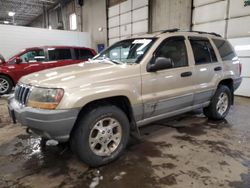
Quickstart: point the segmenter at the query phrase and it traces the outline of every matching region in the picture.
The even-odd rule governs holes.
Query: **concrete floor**
[[[219,122],[208,121],[200,112],[190,113],[149,125],[141,129],[142,135],[141,140],[133,140],[127,150],[121,158],[110,164],[97,169],[90,169],[73,155],[67,146],[58,146],[48,145],[45,149],[41,149],[38,137],[27,135],[21,126],[11,124],[6,107],[6,99],[0,98],[0,187],[82,187],[113,188],[111,187],[128,188],[169,187],[174,188],[193,187],[198,188],[209,187],[213,188],[222,187],[250,188],[250,99],[242,98],[237,97],[235,104],[226,120]]]

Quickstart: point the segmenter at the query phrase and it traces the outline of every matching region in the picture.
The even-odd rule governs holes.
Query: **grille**
[[[20,104],[25,105],[26,105],[27,100],[29,92],[30,92],[30,86],[24,85],[17,85],[15,91],[15,98]]]

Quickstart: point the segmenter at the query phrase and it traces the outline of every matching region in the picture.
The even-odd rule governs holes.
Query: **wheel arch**
[[[84,105],[81,109],[79,113],[76,121],[74,126],[71,131],[71,135],[77,127],[77,123],[81,117],[83,117],[90,109],[95,108],[99,106],[108,105],[113,105],[119,108],[125,113],[129,120],[132,131],[135,130],[137,131],[136,123],[135,122],[134,115],[131,103],[128,97],[126,96],[118,95],[120,96],[116,96],[108,97],[91,101]]]
[[[14,87],[15,83],[11,76],[7,74],[3,73],[0,73],[0,76],[3,76],[8,77],[11,81]]]
[[[231,98],[232,101],[231,100],[232,104],[233,106],[234,102],[234,92],[233,79],[232,78],[228,78],[228,79],[221,80],[218,85],[218,87],[221,85],[225,85],[226,86],[230,89],[232,97],[232,100]]]

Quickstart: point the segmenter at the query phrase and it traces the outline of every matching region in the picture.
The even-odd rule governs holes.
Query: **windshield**
[[[92,59],[97,60],[101,60],[106,59],[118,64],[121,63],[139,63],[142,58],[150,47],[151,47],[155,40],[155,38],[139,38],[135,39],[130,39],[121,41],[113,45],[106,50],[102,52]]]

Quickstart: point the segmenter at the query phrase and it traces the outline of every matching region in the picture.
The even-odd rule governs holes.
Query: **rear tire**
[[[230,90],[227,86],[223,85],[219,85],[213,97],[212,96],[211,102],[209,106],[203,109],[204,114],[210,119],[217,120],[221,120],[225,118],[229,112],[232,102],[232,94]]]
[[[0,75],[0,95],[8,94],[12,91],[13,85],[12,81],[9,77],[2,75]]]
[[[128,119],[124,112],[116,106],[104,106],[92,108],[82,117],[78,121],[76,125],[77,126],[71,136],[71,148],[78,156],[82,161],[92,167],[97,167],[108,163],[118,158],[127,146],[130,131],[130,127]]]

